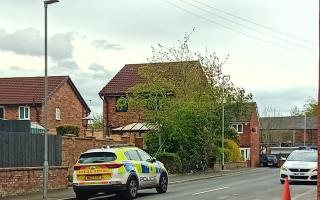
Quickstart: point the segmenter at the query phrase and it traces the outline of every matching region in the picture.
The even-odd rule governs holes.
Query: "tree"
[[[233,130],[229,128],[231,121],[240,118],[248,112],[249,103],[252,99],[252,95],[246,93],[244,89],[234,86],[229,77],[222,73],[222,66],[225,61],[221,62],[215,53],[211,54],[191,53],[188,43],[190,34],[186,34],[183,40],[179,42],[179,47],[165,47],[159,44],[157,48],[152,48],[153,55],[149,61],[151,63],[140,67],[139,72],[146,82],[138,84],[131,88],[127,96],[127,101],[130,106],[144,108],[147,122],[154,125],[155,129],[146,134],[145,140],[149,151],[153,153],[160,151],[165,152],[176,153],[179,157],[184,167],[184,171],[197,170],[204,170],[208,165],[209,157],[219,158],[219,151],[217,150],[221,145],[222,94],[223,87],[224,89],[225,123],[225,137],[237,141],[237,133]]]
[[[307,101],[306,99],[306,102],[304,106],[304,111],[303,111],[306,116],[311,117],[316,117],[317,115],[317,109],[318,103],[315,99],[311,98],[310,97]]]
[[[289,111],[290,112],[290,116],[299,116],[303,115],[303,114],[297,106],[293,106]]]
[[[90,123],[90,128],[97,129],[103,129],[103,118],[102,114],[99,114],[97,113],[93,115],[93,120],[91,125]]]

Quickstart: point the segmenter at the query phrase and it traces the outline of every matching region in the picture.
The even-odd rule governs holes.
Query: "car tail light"
[[[74,170],[80,170],[81,166],[74,166]]]
[[[111,164],[106,164],[105,166],[110,169],[119,168],[123,166],[125,164],[119,163],[109,163]]]

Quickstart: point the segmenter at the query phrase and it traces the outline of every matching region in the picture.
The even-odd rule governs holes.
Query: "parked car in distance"
[[[266,155],[262,157],[261,160],[261,165],[264,167],[277,167],[279,166],[279,162],[276,156],[274,155]]]
[[[117,147],[113,148],[107,147],[108,148],[92,149],[81,154],[80,158],[74,166],[73,181],[72,186],[78,200],[85,200],[99,193],[114,194],[114,193],[122,200],[129,200],[134,199],[137,195],[138,190],[145,189],[155,188],[158,193],[164,193],[167,191],[168,181],[168,174],[166,169],[163,164],[141,149],[134,147]]]
[[[281,166],[280,171],[280,182],[283,183],[287,177],[289,181],[293,181],[300,182],[304,181],[307,182],[312,182],[316,183],[317,181],[317,167],[318,161],[317,150],[312,149],[308,150],[307,149],[303,150],[296,150],[291,153],[288,157],[283,165]]]

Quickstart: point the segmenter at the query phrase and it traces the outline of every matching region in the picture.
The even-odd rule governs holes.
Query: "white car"
[[[313,182],[317,182],[317,168],[318,160],[317,151],[313,149],[308,150],[304,149],[306,150],[296,150],[291,153],[288,157],[283,165],[281,166],[280,171],[280,182],[283,184],[287,176],[289,181],[294,181],[299,182],[304,181]]]

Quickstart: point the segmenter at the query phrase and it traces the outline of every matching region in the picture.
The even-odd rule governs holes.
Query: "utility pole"
[[[306,146],[306,112],[304,115],[304,146]]]

